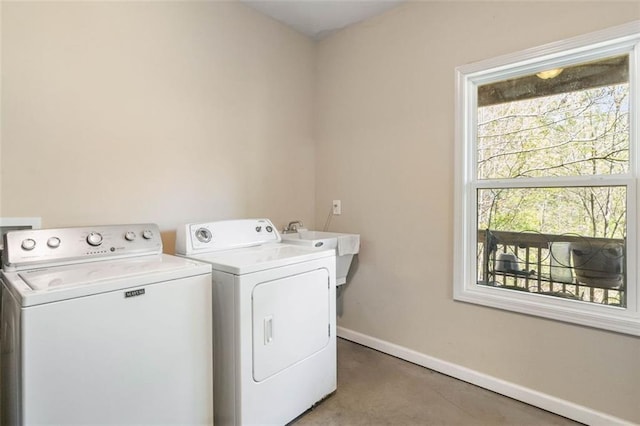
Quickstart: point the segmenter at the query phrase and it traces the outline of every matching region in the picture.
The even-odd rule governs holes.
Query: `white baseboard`
[[[416,351],[348,329],[341,327],[337,327],[337,336],[388,354],[461,380],[509,397],[571,419],[589,425],[621,425],[630,426],[634,423],[546,394],[472,370],[468,368],[420,353]]]

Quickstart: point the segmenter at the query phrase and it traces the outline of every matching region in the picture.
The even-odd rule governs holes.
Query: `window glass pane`
[[[616,306],[626,306],[626,282],[625,263],[626,241],[626,186],[602,186],[596,187],[535,188],[513,188],[479,189],[477,193],[478,198],[477,221],[478,226],[477,247],[477,279],[479,284]]]
[[[550,74],[540,73],[478,87],[477,172],[479,179],[625,174],[629,168],[629,108],[628,55],[552,70]]]

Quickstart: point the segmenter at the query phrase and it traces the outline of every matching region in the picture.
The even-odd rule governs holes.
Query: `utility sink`
[[[353,255],[359,253],[360,240],[360,236],[356,234],[337,233],[320,231],[301,230],[298,232],[281,234],[283,243],[296,244],[323,249],[334,249],[336,253],[336,281],[337,285],[345,284],[348,271],[352,262]]]

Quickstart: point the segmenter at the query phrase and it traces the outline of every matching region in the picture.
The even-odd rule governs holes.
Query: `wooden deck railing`
[[[625,293],[626,276],[624,268],[625,239],[592,238],[574,235],[558,235],[529,232],[518,232],[487,230],[479,230],[478,235],[478,280],[480,284],[505,288],[616,306],[626,306]]]

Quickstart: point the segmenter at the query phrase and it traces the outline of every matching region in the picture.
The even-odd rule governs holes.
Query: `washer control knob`
[[[142,236],[143,238],[148,240],[153,238],[153,233],[152,231],[147,229],[142,232]]]
[[[271,233],[273,230],[273,228],[272,227],[268,225],[269,226],[265,226],[267,227],[265,228],[267,232]]]
[[[34,249],[36,245],[36,244],[35,240],[31,239],[26,239],[22,241],[21,245],[22,249],[29,251]]]
[[[90,232],[92,233],[89,233],[86,239],[87,243],[92,246],[98,246],[102,243],[103,239],[102,235],[100,233],[94,232]]]
[[[262,228],[261,226],[256,226],[255,230],[257,231],[255,232],[261,232]]]
[[[210,230],[206,228],[200,228],[196,230],[195,235],[198,241],[202,242],[203,243],[208,243],[210,242],[212,238],[212,234]]]
[[[50,237],[47,241],[47,246],[54,249],[59,247],[61,243],[61,240],[57,237]]]
[[[126,232],[124,236],[125,240],[130,241],[131,241],[135,240],[136,236],[136,235],[134,232],[130,231],[127,232]]]

